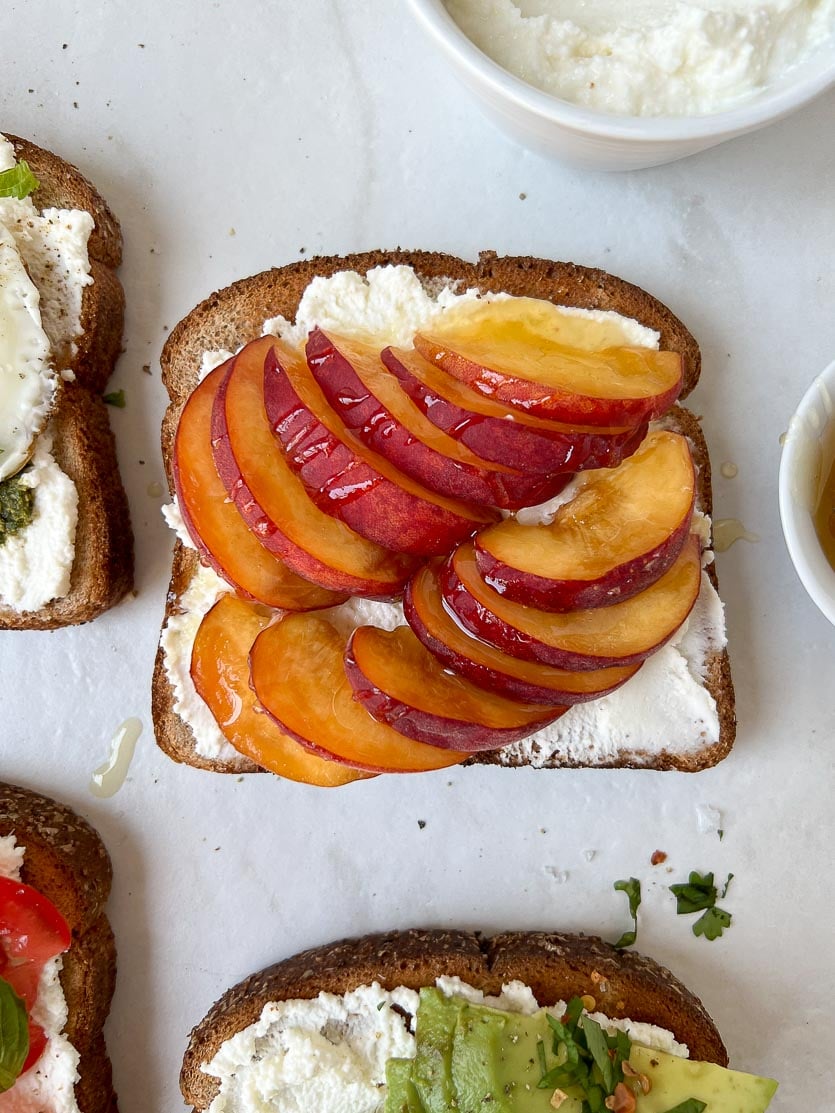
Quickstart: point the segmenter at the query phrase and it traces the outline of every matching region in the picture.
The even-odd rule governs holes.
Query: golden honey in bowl
[[[814,516],[815,527],[819,541],[830,565],[835,569],[835,460],[833,460],[819,494]]]

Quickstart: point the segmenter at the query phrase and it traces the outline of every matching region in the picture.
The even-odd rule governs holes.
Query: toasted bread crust
[[[345,940],[298,954],[244,980],[221,997],[191,1033],[180,1078],[183,1097],[198,1112],[206,1109],[218,1091],[217,1081],[201,1072],[201,1065],[209,1063],[224,1042],[257,1020],[265,1004],[271,1001],[314,998],[321,991],[338,994],[374,981],[390,989],[402,985],[416,990],[434,984],[437,976],[456,976],[491,995],[500,993],[502,985],[517,979],[531,986],[539,1003],[546,1006],[576,995],[591,994],[606,1015],[659,1024],[674,1032],[676,1039],[687,1044],[692,1058],[727,1065],[727,1053],[717,1029],[700,1001],[665,968],[638,953],[618,951],[597,937],[549,932],[511,932],[489,937],[461,931],[411,930]],[[609,989],[601,994],[601,981],[592,975],[601,974]]]
[[[111,888],[112,870],[109,855],[94,829],[68,807],[24,788],[0,784],[0,836],[12,834],[25,851],[22,878],[49,898],[67,920],[74,941],[64,957],[61,981],[68,1008],[67,1036],[81,1056],[76,1094],[81,1113],[115,1113],[116,1101],[103,1032],[115,985],[116,953],[112,931],[103,910]]]
[[[683,398],[697,385],[701,365],[699,349],[694,337],[666,306],[638,287],[598,269],[528,257],[498,257],[494,252],[483,252],[475,264],[442,253],[397,251],[312,258],[239,280],[202,301],[172,331],[161,355],[162,377],[171,399],[162,424],[162,453],[172,493],[171,463],[174,437],[182,408],[197,382],[203,352],[215,349],[235,350],[261,334],[263,321],[278,314],[293,319],[302,295],[313,278],[349,269],[364,273],[373,267],[394,264],[411,265],[424,280],[452,280],[467,288],[541,298],[585,309],[611,310],[636,319],[661,333],[661,347],[681,353],[684,367]],[[732,749],[735,733],[734,695],[726,652],[708,662],[706,686],[718,704],[721,738],[693,754],[674,753],[672,749],[649,755],[639,749],[620,753],[615,759],[595,762],[594,767],[622,767],[695,772],[718,763]],[[235,773],[257,771],[247,759],[229,762],[203,758],[196,754],[192,730],[173,712],[173,698],[161,654],[158,650],[153,678],[153,719],[158,745],[176,760],[216,772]],[[699,472],[700,504],[707,515],[712,513],[709,455],[697,418],[679,406],[676,411],[681,430],[690,438]],[[190,578],[178,545],[174,573],[169,590],[165,620],[178,609],[179,600]],[[465,764],[496,764],[508,768],[526,764],[501,751],[480,753]],[[577,767],[583,764],[556,753],[543,767]],[[715,568],[708,571],[715,584]],[[198,564],[192,555],[192,573]]]
[[[127,500],[121,480],[107,410],[100,397],[111,375],[121,349],[124,314],[124,292],[114,270],[122,260],[121,228],[104,200],[78,170],[54,154],[22,139],[7,135],[17,157],[27,160],[41,183],[34,197],[40,209],[51,207],[83,209],[91,213],[96,224],[87,245],[94,282],[83,289],[81,313],[82,335],[78,338],[75,352],[55,352],[56,363],[73,371],[75,381],[63,385],[52,418],[54,454],[62,470],[73,480],[79,495],[79,520],[70,590],[66,596],[54,600],[37,611],[22,611],[0,604],[0,629],[49,629],[90,621],[119,601],[133,587],[133,540]]]

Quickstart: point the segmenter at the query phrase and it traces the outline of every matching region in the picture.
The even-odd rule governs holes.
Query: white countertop
[[[0,633],[0,775],[69,801],[99,828],[114,858],[115,882],[111,910],[120,952],[118,987],[107,1032],[122,1113],[180,1109],[177,1074],[188,1031],[218,996],[239,977],[300,949],[346,935],[410,925],[582,929],[614,938],[627,926],[626,899],[610,885],[633,874],[646,883],[638,947],[673,968],[716,1018],[736,1066],[782,1079],[776,1113],[825,1107],[833,1084],[825,1035],[835,1018],[832,932],[835,633],[803,593],[782,543],[775,496],[781,432],[808,382],[835,354],[833,94],[780,125],[676,165],[617,177],[574,171],[523,151],[486,123],[394,0],[233,0],[127,3],[44,1],[0,5],[0,42],[5,43],[0,130],[25,135],[77,163],[110,201],[125,231],[126,347],[112,384],[125,389],[127,408],[112,415],[137,538],[137,596],[87,627],[47,634]],[[239,277],[301,256],[399,245],[473,256],[481,249],[566,259],[607,268],[658,295],[687,323],[702,344],[705,370],[691,404],[703,417],[715,465],[715,516],[740,518],[761,542],[740,542],[718,558],[738,700],[739,734],[734,752],[720,767],[697,776],[632,772],[509,772],[491,768],[375,780],[328,793],[262,777],[226,778],[175,766],[155,747],[150,726],[150,679],[168,578],[171,541],[148,485],[164,480],[157,437],[165,400],[157,360],[168,329],[201,297]],[[694,938],[664,887],[694,869],[736,874],[726,905],[735,918],[726,937],[713,943]],[[146,725],[127,783],[111,800],[96,800],[86,787],[117,726],[130,715]],[[698,832],[699,804],[720,809],[726,838]],[[667,852],[669,872],[648,862],[657,847]],[[732,481],[717,474],[723,460],[739,466]]]

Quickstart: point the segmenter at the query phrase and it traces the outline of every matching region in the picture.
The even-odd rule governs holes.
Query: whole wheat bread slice
[[[264,321],[279,314],[293,320],[302,295],[313,278],[348,269],[363,273],[378,265],[411,265],[424,281],[449,280],[467,288],[540,298],[578,308],[610,310],[635,319],[660,333],[660,347],[682,354],[684,369],[683,398],[696,386],[701,368],[700,352],[694,337],[666,306],[641,289],[604,271],[529,257],[499,257],[493,252],[483,252],[475,264],[441,253],[396,250],[309,259],[242,279],[201,302],[173,330],[161,355],[162,375],[170,400],[162,425],[161,444],[170,489],[173,493],[172,462],[173,441],[182,408],[198,381],[202,353],[216,349],[236,350],[261,334]],[[706,686],[716,702],[720,721],[720,738],[693,753],[677,753],[673,738],[668,749],[649,756],[639,746],[612,759],[595,762],[595,767],[631,767],[694,772],[716,764],[730,752],[735,736],[735,703],[727,652],[715,653],[707,664]],[[157,743],[174,760],[212,771],[227,773],[258,772],[258,767],[244,757],[227,761],[208,759],[196,753],[193,732],[174,710],[174,698],[159,648],[152,681],[152,712]],[[699,504],[707,515],[712,511],[710,462],[698,418],[677,406],[670,421],[690,438],[699,476]],[[168,594],[164,621],[179,611],[180,601],[197,566],[196,554],[176,542],[173,574]],[[499,764],[505,767],[524,764],[503,751],[479,754],[466,764]],[[556,754],[543,767],[572,767],[578,763]],[[711,564],[709,574],[716,585],[716,572]]]
[[[95,830],[68,807],[24,788],[0,784],[0,837],[12,834],[25,851],[21,879],[48,897],[65,918],[72,932],[72,944],[63,959],[61,982],[68,1008],[67,1037],[80,1054],[79,1079],[74,1089],[81,1113],[116,1113],[117,1105],[112,1083],[111,1066],[104,1043],[103,1027],[109,1011],[115,983],[116,953],[113,935],[104,910],[111,886],[112,872],[108,854]]]
[[[56,367],[71,369],[76,379],[62,386],[51,421],[54,434],[54,454],[62,470],[74,481],[79,497],[75,555],[69,593],[36,611],[19,611],[8,605],[0,605],[0,629],[50,629],[89,621],[118,602],[133,587],[133,539],[127,501],[119,475],[115,444],[102,394],[120,353],[124,315],[124,293],[114,270],[121,262],[122,242],[119,225],[104,200],[78,170],[54,154],[18,137],[8,136],[17,158],[27,160],[41,185],[32,197],[39,209],[55,207],[85,209],[96,221],[88,245],[93,284],[84,288],[81,309],[82,334],[76,342],[76,351],[53,352]]]
[[[339,995],[375,980],[389,990],[401,985],[416,990],[433,985],[439,976],[457,977],[492,996],[500,993],[502,985],[517,979],[530,986],[542,1007],[589,993],[595,1000],[595,1007],[608,1016],[657,1024],[673,1032],[677,1040],[687,1044],[692,1059],[727,1065],[727,1053],[717,1029],[701,1002],[666,969],[644,955],[618,950],[597,937],[549,932],[509,932],[490,937],[462,931],[410,930],[346,940],[300,953],[244,980],[221,997],[191,1033],[179,1081],[184,1098],[197,1112],[207,1109],[219,1089],[216,1080],[202,1072],[201,1065],[209,1063],[224,1042],[256,1021],[267,1002],[313,998],[323,991]]]

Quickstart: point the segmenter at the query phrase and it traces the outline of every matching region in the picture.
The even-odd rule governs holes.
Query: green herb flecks
[[[20,160],[16,165],[0,173],[0,197],[11,197],[19,199],[23,199],[39,187],[40,183],[25,160]]]
[[[24,1002],[4,979],[0,978],[0,1093],[11,1089],[21,1072],[29,1051],[29,1037],[27,1012]]]
[[[538,1043],[538,1053],[541,1077],[537,1088],[562,1091],[581,1099],[583,1113],[606,1113],[606,1100],[614,1094],[617,1087],[625,1084],[623,1065],[628,1059],[631,1049],[631,1042],[625,1033],[619,1031],[611,1036],[594,1020],[583,1012],[584,1006],[581,998],[572,998],[568,1003],[564,1014],[559,1020],[549,1015],[547,1019],[553,1036],[551,1050],[553,1062],[549,1065],[545,1042]]]
[[[119,408],[125,408],[126,404],[126,401],[124,389],[120,389],[120,390],[103,395],[103,401],[107,404]]]
[[[16,475],[0,482],[0,547],[6,542],[8,538],[30,524],[33,516],[34,504],[34,490],[21,481],[21,475]]]
[[[725,929],[731,925],[731,914],[716,906],[717,899],[724,899],[734,875],[729,873],[720,896],[714,881],[714,876],[712,872],[702,875],[693,870],[687,883],[681,883],[670,886],[670,890],[676,898],[678,915],[684,915],[702,912],[691,928],[696,937],[702,936],[711,941],[721,937]]]
[[[630,915],[633,920],[633,930],[624,932],[614,945],[618,950],[634,945],[637,937],[637,914],[641,901],[641,885],[638,879],[633,877],[616,881],[613,886],[615,890],[625,892],[628,898]]]
[[[707,1108],[707,1104],[696,1099],[690,1098],[668,1110],[664,1113],[703,1113]]]

